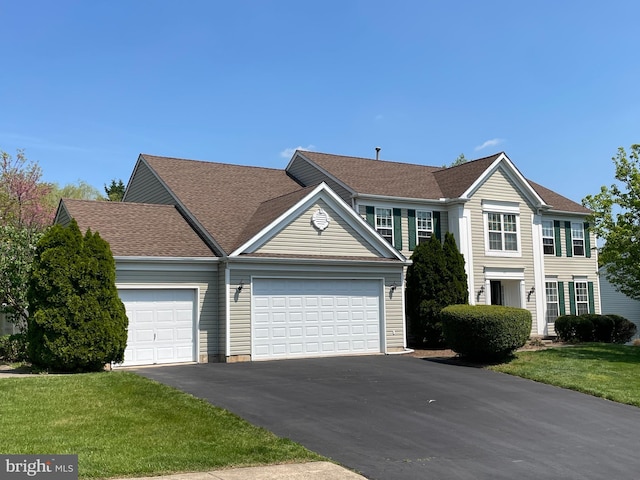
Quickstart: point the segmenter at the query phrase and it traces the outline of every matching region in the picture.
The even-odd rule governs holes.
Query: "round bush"
[[[611,342],[616,343],[623,344],[631,341],[637,331],[637,326],[632,322],[626,318],[622,316],[614,314],[607,314],[606,316],[612,320],[614,324],[614,328]]]
[[[597,342],[611,343],[615,326],[613,319],[605,315],[590,314],[582,316],[591,320],[593,327],[593,340]]]
[[[444,308],[441,312],[441,317],[444,335],[447,342],[451,349],[462,356],[475,360],[492,361],[504,358],[525,344],[531,333],[532,320],[531,313],[524,309],[493,305],[455,305]]]
[[[561,341],[565,342],[574,341],[576,334],[576,320],[578,317],[574,315],[563,315],[558,317],[555,321],[554,326],[556,334]]]

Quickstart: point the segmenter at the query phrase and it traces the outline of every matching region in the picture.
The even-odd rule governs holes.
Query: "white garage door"
[[[381,282],[374,280],[321,280],[299,279],[253,279],[252,350],[253,360],[381,352],[380,331]]]
[[[186,362],[195,361],[194,326],[194,307],[195,291],[190,289],[120,289],[119,295],[125,306],[129,322],[127,344],[123,366]]]

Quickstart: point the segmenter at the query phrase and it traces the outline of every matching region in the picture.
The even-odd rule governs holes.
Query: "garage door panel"
[[[191,362],[195,360],[195,332],[194,311],[196,295],[194,289],[123,289],[118,292],[124,304],[129,320],[128,338],[123,365],[139,365],[161,363]]]
[[[375,352],[380,352],[380,326],[381,286],[378,280],[320,280],[298,279],[253,279],[253,352],[254,359],[281,358],[285,357]],[[282,300],[285,299],[286,309],[281,310]]]

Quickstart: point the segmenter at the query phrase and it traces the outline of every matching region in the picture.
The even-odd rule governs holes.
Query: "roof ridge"
[[[502,151],[497,153],[483,157],[475,159],[468,160],[465,162],[457,165],[449,166],[444,166],[438,169],[435,173],[456,168],[461,167],[481,161],[487,160],[493,157],[496,158],[503,154],[507,155]]]
[[[131,205],[153,207],[157,207],[162,208],[171,207],[175,208],[176,206],[172,204],[159,204],[139,202],[134,202],[114,201],[95,199],[78,199],[72,198],[64,197],[60,199],[64,201],[90,203],[95,203],[107,205],[125,205],[129,206]]]
[[[391,160],[379,159],[346,155],[334,154],[322,152],[302,150],[297,150],[303,154],[308,153],[324,155],[336,157],[353,158],[353,159],[364,160],[375,162],[381,162],[420,167],[433,168],[441,168],[430,165],[426,165],[422,164]]]
[[[148,154],[141,153],[140,156],[147,158],[153,158],[171,160],[198,163],[209,165],[221,165],[240,168],[245,169],[258,169],[274,171],[279,172],[283,172],[284,170],[280,168],[276,168],[260,166],[246,165],[206,160],[201,160],[184,158],[176,157],[160,156]]]

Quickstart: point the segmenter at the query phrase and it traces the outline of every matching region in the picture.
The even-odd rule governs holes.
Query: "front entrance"
[[[493,305],[503,305],[503,290],[502,286],[501,281],[497,280],[490,280],[491,303]]]
[[[500,305],[523,308],[523,303],[521,293],[521,280],[489,280],[489,299],[491,305]]]

